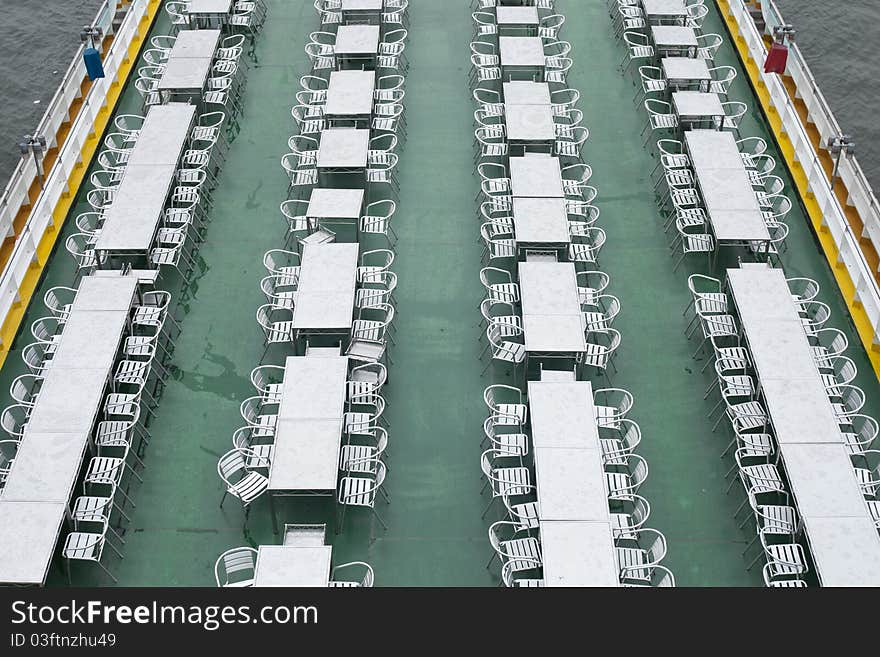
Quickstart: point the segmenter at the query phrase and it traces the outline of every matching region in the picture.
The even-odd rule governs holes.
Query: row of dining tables
[[[179,162],[189,138],[196,111],[195,105],[174,102],[166,105],[152,106],[148,112],[137,140],[131,149],[123,177],[116,191],[112,202],[105,212],[104,224],[94,246],[101,262],[105,262],[117,256],[121,258],[146,257],[154,242],[168,197],[175,182]]]
[[[137,297],[139,280],[136,276],[120,276],[117,271],[114,277],[84,277],[75,296],[49,368],[45,370],[40,390],[30,415],[12,467],[0,495],[0,512],[4,525],[0,535],[0,583],[22,585],[43,585],[84,458],[90,444],[92,430],[100,411],[118,352],[129,322],[130,310]]]
[[[785,470],[804,529],[820,582],[824,586],[880,586],[880,539],[858,483],[840,427],[814,359],[810,345],[783,271],[779,268],[750,267],[727,270],[727,283],[738,313]]]
[[[544,578],[545,586],[588,587],[616,587],[620,585],[598,429],[595,414],[592,385],[587,381],[530,381],[528,385],[528,401],[529,405]]]

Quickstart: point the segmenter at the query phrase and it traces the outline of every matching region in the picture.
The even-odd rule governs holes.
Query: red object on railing
[[[768,53],[764,66],[764,73],[784,73],[786,68],[788,53],[788,47],[780,43],[773,43]]]

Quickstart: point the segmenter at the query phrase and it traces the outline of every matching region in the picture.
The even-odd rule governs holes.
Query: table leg
[[[274,498],[275,498],[274,494],[270,493],[269,498],[270,510],[272,521],[273,532],[276,536],[279,532],[278,529],[276,513]]]

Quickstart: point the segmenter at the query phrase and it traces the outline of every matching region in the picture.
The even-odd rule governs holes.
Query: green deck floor
[[[472,104],[466,82],[472,24],[467,2],[412,2],[406,94],[409,138],[400,164],[401,200],[397,215],[398,337],[386,395],[391,426],[387,486],[393,504],[376,506],[389,526],[387,533],[363,510],[348,511],[343,532],[332,537],[335,564],[359,559],[373,564],[379,586],[497,585],[497,571],[483,568],[490,552],[481,511],[479,460],[483,406],[478,343],[479,251],[473,201],[478,185],[472,173]],[[207,239],[199,254],[204,270],[179,311],[184,329],[173,359],[174,376],[161,400],[142,485],[132,487],[136,503],[122,562],[108,555],[107,564],[124,585],[212,586],[215,557],[232,546],[275,543],[266,502],[255,503],[245,532],[242,511],[233,498],[219,509],[222,488],[216,472],[217,458],[231,447],[231,434],[241,423],[237,405],[252,392],[248,377],[263,350],[253,311],[264,301],[258,287],[263,252],[281,245],[284,226],[277,208],[287,193],[279,160],[295,127],[290,115],[299,76],[306,72],[305,42],[318,25],[310,0],[268,0],[270,17],[256,44],[257,63],[250,68],[245,114],[222,173]],[[633,391],[637,402],[632,414],[645,434],[638,450],[649,462],[650,476],[642,491],[654,509],[649,525],[666,533],[669,543],[668,565],[681,585],[759,585],[759,571],[747,573],[741,551],[751,536],[731,518],[741,494],[724,495],[726,462],[718,458],[729,437],[721,430],[713,436],[702,394],[710,379],[690,357],[695,345],[684,339],[681,311],[687,301],[686,275],[703,267],[705,261],[688,261],[674,274],[648,177],[655,164],[638,137],[646,117],[631,101],[635,87],[615,71],[623,52],[612,36],[604,1],[556,0],[567,20],[561,37],[572,42],[575,65],[568,82],[583,93],[580,105],[592,134],[586,148],[608,238],[600,266],[613,277],[609,292],[620,297],[624,309],[616,325],[624,335],[614,384]],[[788,275],[815,277],[834,313],[831,324],[847,332],[872,414],[877,411],[878,385],[803,213],[797,207],[789,216],[789,250],[782,260]],[[741,72],[729,98],[747,101],[752,109],[741,134],[769,136],[720,19],[713,10],[705,28],[726,38],[716,63],[735,65]],[[286,500],[279,506],[281,522],[333,522],[329,501]],[[38,292],[73,281],[72,260],[59,246]],[[2,387],[23,370],[18,353],[31,339],[26,327],[0,375]],[[86,564],[74,564],[74,584],[109,585],[109,579]],[[135,112],[140,101],[129,87],[118,111]],[[46,313],[35,303],[22,326]],[[169,31],[163,15],[154,27],[154,35]],[[66,582],[58,569],[52,570],[49,585]],[[86,209],[83,196],[71,216]],[[74,232],[71,219],[63,234]]]

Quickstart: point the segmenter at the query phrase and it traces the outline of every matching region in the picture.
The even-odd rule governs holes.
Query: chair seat
[[[359,308],[377,308],[384,304],[388,303],[391,295],[390,291],[382,289],[366,288],[359,288],[356,293],[355,305]]]
[[[633,483],[629,473],[609,472],[605,472],[605,479],[609,497],[621,499],[632,499],[633,489]]]
[[[381,341],[384,331],[385,323],[380,321],[372,320],[355,320],[352,325],[351,336],[364,340],[377,341]]]
[[[786,492],[783,482],[775,465],[769,464],[762,464],[758,465],[741,467],[740,472],[741,476],[745,479],[745,488],[757,494],[772,492]]]
[[[344,432],[350,434],[373,435],[376,424],[376,418],[373,414],[366,412],[348,412],[344,414]]]
[[[340,470],[349,472],[366,473],[374,472],[374,459],[378,456],[377,451],[374,447],[358,445],[344,445],[341,450],[340,457]]]
[[[229,486],[228,492],[241,500],[243,505],[247,505],[262,494],[268,488],[268,478],[260,473],[252,471],[235,483]]]
[[[267,338],[270,343],[292,342],[294,330],[293,327],[293,320],[288,321],[280,321],[271,323],[267,330]]]
[[[502,284],[494,284],[489,287],[489,294],[491,299],[509,303],[518,303],[520,299],[519,285],[515,283],[506,283]]]
[[[74,521],[85,522],[103,522],[108,517],[113,504],[113,499],[109,497],[91,496],[81,496],[77,497],[71,510],[71,516]]]
[[[375,504],[376,491],[375,480],[365,477],[343,477],[340,484],[340,501],[347,505],[368,507],[373,508]]]
[[[119,364],[114,375],[114,383],[119,384],[139,385],[146,382],[150,371],[149,362],[137,360],[122,360]]]
[[[501,452],[503,452],[503,456],[525,456],[528,452],[528,435],[521,433],[510,433],[508,434],[496,434],[492,440],[494,447]]]
[[[637,538],[633,524],[633,519],[630,514],[620,513],[612,513],[609,515],[613,534],[615,539],[627,539],[636,540]]]
[[[765,551],[771,566],[774,576],[785,575],[795,575],[802,574],[807,572],[807,568],[802,547],[796,543],[765,546]]]
[[[515,539],[500,542],[500,548],[503,553],[513,572],[517,572],[527,570],[532,570],[536,568],[535,561],[541,562],[541,555],[540,544],[538,539],[532,537]],[[520,560],[517,558],[523,558],[526,560]]]
[[[597,424],[600,428],[619,429],[621,425],[620,420],[622,416],[618,408],[617,407],[596,405],[594,408],[595,416]]]
[[[62,552],[64,558],[80,560],[99,561],[103,550],[104,539],[102,535],[94,533],[75,531],[69,533],[66,537]]]
[[[646,551],[640,548],[617,547],[616,551],[618,567],[622,570],[626,569],[626,578],[639,581],[650,582],[651,576],[651,564]]]
[[[524,467],[508,467],[494,470],[493,474],[497,488],[493,488],[493,496],[510,495],[520,494],[525,490],[530,487],[530,476],[528,468]]]
[[[354,359],[367,362],[378,362],[383,356],[386,349],[386,345],[384,341],[372,341],[355,338],[353,338],[345,354]]]
[[[494,420],[494,424],[498,426],[523,426],[526,422],[528,410],[528,406],[524,404],[504,403],[493,405],[492,411],[499,416]]]
[[[120,482],[123,473],[124,463],[123,459],[112,457],[100,457],[94,457],[90,460],[84,480],[85,483],[92,483],[116,485]]]

